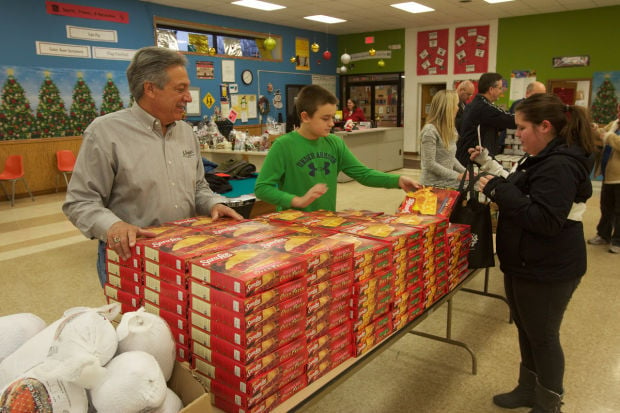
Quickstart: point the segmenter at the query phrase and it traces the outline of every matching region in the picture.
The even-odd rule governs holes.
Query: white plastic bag
[[[46,322],[35,314],[29,313],[19,313],[0,317],[0,362],[5,358],[16,350],[28,340],[46,327]]]

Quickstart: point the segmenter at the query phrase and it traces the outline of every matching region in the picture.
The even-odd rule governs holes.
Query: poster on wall
[[[417,75],[440,75],[447,74],[447,54],[449,33],[447,28],[441,30],[437,30],[418,32],[417,47]]]
[[[295,42],[296,64],[296,70],[310,70],[309,47],[309,40],[305,38],[301,38],[297,37]]]
[[[204,61],[196,61],[196,77],[199,79],[214,79],[214,62]]]
[[[478,73],[487,72],[488,68],[489,34],[489,25],[482,26],[460,27],[455,29],[455,46],[454,51],[455,55],[454,66],[454,74]]]
[[[511,74],[510,82],[509,99],[512,101],[525,98],[526,89],[529,84],[536,81],[536,72],[527,70],[513,70]]]

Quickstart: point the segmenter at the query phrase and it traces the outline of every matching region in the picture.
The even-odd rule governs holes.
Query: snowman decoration
[[[283,106],[281,93],[279,89],[277,91],[276,89],[273,99],[273,104],[274,108],[279,109],[281,109]]]

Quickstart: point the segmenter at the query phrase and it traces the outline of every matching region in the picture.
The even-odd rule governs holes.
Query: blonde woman
[[[434,95],[431,104],[426,123],[420,132],[421,150],[421,173],[420,184],[428,186],[456,188],[466,169],[455,157],[458,136],[455,125],[455,117],[458,110],[459,99],[455,90],[441,90]]]

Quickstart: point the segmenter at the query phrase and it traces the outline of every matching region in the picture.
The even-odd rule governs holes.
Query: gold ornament
[[[370,56],[375,56],[376,52],[377,51],[373,48],[371,48],[368,52]]]
[[[384,67],[385,65],[385,61],[382,59],[377,62],[377,63],[379,67]]]
[[[320,45],[318,43],[314,42],[311,46],[311,48],[312,52],[317,53],[319,51],[320,47]]]
[[[294,56],[290,58],[290,62],[292,63],[296,63],[297,59],[295,56]]]
[[[264,40],[264,48],[268,51],[270,51],[274,49],[276,45],[276,40],[270,36]]]
[[[208,50],[208,54],[212,56],[216,54],[216,49],[214,47],[210,47]]]

